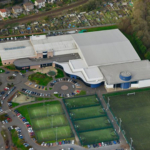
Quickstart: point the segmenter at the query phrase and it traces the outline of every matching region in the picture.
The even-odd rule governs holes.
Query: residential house
[[[23,6],[26,11],[30,11],[34,9],[34,5],[32,3],[28,2],[26,3],[24,3]]]
[[[57,0],[47,0],[48,3],[53,3]]]
[[[45,4],[46,0],[36,0],[35,2],[35,6],[37,6],[39,8],[45,7]]]
[[[0,9],[0,14],[4,19],[7,15],[7,13],[6,9]]]
[[[12,12],[15,14],[19,14],[23,12],[23,8],[21,6],[17,5],[13,7],[12,8]]]

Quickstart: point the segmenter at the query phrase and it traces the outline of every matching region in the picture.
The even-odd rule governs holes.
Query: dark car
[[[5,74],[9,74],[11,72],[7,71],[6,70]]]
[[[2,91],[1,93],[2,95],[5,94],[5,91]]]

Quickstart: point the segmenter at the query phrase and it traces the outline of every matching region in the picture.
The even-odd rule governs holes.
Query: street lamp
[[[109,96],[108,99],[108,103],[109,105],[110,100]]]
[[[121,122],[122,122],[121,118],[119,118],[120,122],[119,129],[119,134],[120,132],[121,126]]]
[[[131,143],[130,150],[132,150],[132,146],[133,140],[134,139],[130,138],[131,139]]]

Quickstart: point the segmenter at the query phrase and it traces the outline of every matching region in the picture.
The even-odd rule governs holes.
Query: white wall
[[[138,88],[139,86],[138,82],[137,84],[131,84],[131,89],[133,87]]]
[[[57,50],[59,51],[54,50],[54,56],[61,55],[70,54],[74,53],[78,53],[78,49],[75,49],[71,50],[59,50],[61,51]]]
[[[143,80],[139,81],[139,85],[138,83],[139,87],[139,88],[146,87],[150,86],[150,79],[148,80]]]
[[[107,85],[106,81],[105,84],[106,88],[113,88],[113,85]]]

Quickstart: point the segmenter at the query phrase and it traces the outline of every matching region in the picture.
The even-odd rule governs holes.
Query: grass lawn
[[[150,132],[150,128],[149,123],[150,125],[150,118],[149,120],[150,114],[150,91],[148,87],[147,89],[142,89],[129,91],[119,92],[106,95],[105,94],[106,100],[109,95],[110,101],[110,106],[111,110],[116,117],[122,119],[122,128],[125,132],[127,134],[125,134],[128,140],[129,142],[131,137],[132,137],[133,141],[133,147],[137,150],[149,150],[149,142]],[[133,95],[127,96],[127,93],[133,93],[131,92],[135,92],[135,95]]]
[[[0,66],[4,65],[2,63],[1,56],[0,58]]]
[[[60,114],[62,115],[58,115],[52,116],[53,115],[49,116],[44,116],[46,117],[32,119],[32,128],[33,126],[34,130],[39,130],[40,128],[40,130],[48,128],[53,128],[51,127],[55,128],[54,127],[64,126],[68,125],[68,122],[65,116],[66,115]]]
[[[26,73],[26,70],[20,70],[21,73]]]
[[[83,132],[79,133],[79,137],[80,136],[82,141],[82,145],[84,145],[96,143],[102,142],[109,141],[117,140],[118,138],[118,137],[112,128],[107,128],[109,129],[98,130],[86,132]]]
[[[0,68],[0,73],[4,73],[6,71]]]
[[[107,26],[101,27],[91,28],[87,29],[87,32],[99,31],[104,30],[116,29],[119,28],[115,25],[111,26]]]
[[[35,83],[43,86],[47,86],[48,83],[53,80],[53,78],[48,76],[45,74],[43,74],[38,72],[36,73],[35,73],[29,76],[28,78],[30,81],[35,82]]]
[[[91,130],[103,128],[107,127],[111,127],[111,126],[110,122],[109,122],[107,117],[103,116],[105,117],[92,118],[84,120],[80,120],[74,121],[75,126],[76,128],[79,132],[82,131]]]
[[[60,102],[56,101],[54,102],[59,102],[55,104],[51,103],[53,104],[44,104],[44,103],[40,106],[40,110],[39,107],[34,107],[34,108],[32,107],[28,108],[28,111],[30,115],[30,118],[35,118],[44,117],[48,115],[56,115],[64,113],[62,108]]]
[[[36,131],[36,135],[38,142],[49,141],[55,141],[56,143],[56,131],[57,133],[57,138],[58,140],[61,139],[63,140],[67,138],[72,138],[73,136],[73,134],[71,130],[70,126],[60,126],[62,127],[52,128],[51,128],[43,130]]]
[[[18,132],[14,129],[12,130],[11,131],[11,135],[13,144],[19,149],[23,150],[27,150],[30,148],[28,147],[29,148],[24,147],[23,142],[24,144],[24,140],[23,139],[19,139],[17,133]]]
[[[79,94],[75,95],[78,96],[86,95],[86,91],[81,90]]]
[[[6,119],[7,119],[7,114],[3,114],[1,115],[0,116],[0,121],[2,121]]]
[[[15,107],[21,105],[18,103],[12,102],[12,107]]]
[[[59,94],[54,94],[54,96],[58,98],[63,98],[59,96]]]
[[[36,99],[34,100],[39,101],[46,100],[50,100],[52,98],[46,98],[40,97],[36,97]]]
[[[55,78],[63,78],[64,77],[64,73],[61,69],[57,69],[57,76],[56,74]]]
[[[59,103],[57,104],[61,103],[57,101],[51,101],[53,102],[48,102],[42,103],[32,104],[31,106],[31,104],[23,106],[20,107],[15,110],[17,110],[31,123],[30,117],[28,111],[29,106],[30,108],[33,107],[40,107],[44,105],[42,104],[48,105],[46,104],[52,105],[50,104],[55,104]]]
[[[2,127],[1,134],[5,142],[7,142],[8,139],[9,141],[8,136],[6,129],[3,129]]]
[[[74,108],[74,106],[77,107],[82,107],[84,104],[84,106],[99,105],[100,104],[98,100],[95,95],[89,95],[91,96],[81,97],[76,97],[68,99],[63,100],[65,101],[65,103],[69,109],[72,108]]]
[[[6,66],[4,67],[10,70],[16,70],[15,66],[13,65],[8,65]]]
[[[102,115],[106,115],[105,114],[103,111],[102,107],[100,106],[96,106],[92,107],[88,107],[77,109],[72,109],[70,110],[70,114],[73,119],[80,119],[93,117],[97,117]]]

